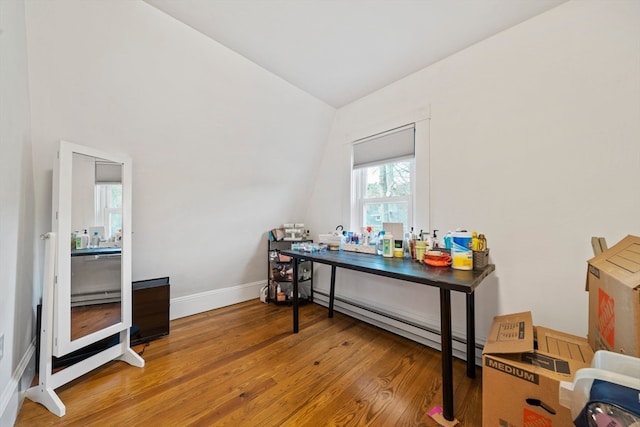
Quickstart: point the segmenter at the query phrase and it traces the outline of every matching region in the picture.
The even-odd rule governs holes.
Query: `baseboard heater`
[[[348,298],[335,295],[334,300],[334,310],[354,318],[358,319],[437,350],[441,352],[441,337],[439,325],[428,325],[376,307]],[[453,333],[452,335],[453,353],[456,358],[466,361],[466,337]],[[329,294],[321,290],[313,289],[314,303],[329,307]],[[481,366],[482,362],[482,352],[483,346],[475,342],[475,364]]]
[[[112,303],[121,301],[121,291],[117,289],[115,290],[101,291],[97,292],[76,294],[71,295],[71,307],[77,307],[90,305],[97,304],[108,303]]]

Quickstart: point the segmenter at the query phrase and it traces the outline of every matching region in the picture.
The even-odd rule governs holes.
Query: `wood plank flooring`
[[[71,308],[71,341],[90,334],[96,332],[121,321],[121,302],[114,303],[96,304]]]
[[[150,343],[144,350],[145,368],[136,368],[121,362],[112,362],[55,390],[66,407],[66,416],[59,418],[41,406],[25,398],[16,426],[265,426],[439,426],[426,412],[437,405],[442,405],[441,386],[441,361],[439,352],[339,313],[329,320],[326,307],[311,304],[300,307],[300,333],[292,334],[291,308],[252,300],[247,302],[172,321],[170,335]],[[454,360],[454,385],[455,415],[462,426],[481,426],[481,371],[477,367],[477,379],[467,379],[464,361]]]

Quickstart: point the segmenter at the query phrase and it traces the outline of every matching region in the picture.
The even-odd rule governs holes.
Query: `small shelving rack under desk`
[[[268,280],[267,302],[289,305],[292,304],[293,276],[293,258],[279,254],[281,250],[290,250],[293,243],[312,243],[312,240],[297,240],[293,241],[285,240],[280,240],[276,241],[268,240],[268,260],[267,264],[268,270],[267,276]],[[313,265],[312,261],[302,260],[299,264],[299,301],[301,304],[313,301]],[[284,294],[284,300],[278,300],[277,289],[279,284],[281,289]]]

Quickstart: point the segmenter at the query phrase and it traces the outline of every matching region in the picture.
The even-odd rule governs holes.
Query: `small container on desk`
[[[372,245],[366,245],[349,243],[345,243],[344,245],[343,243],[343,250],[345,251],[356,252],[361,253],[376,254],[376,246]]]
[[[481,270],[485,268],[489,263],[489,248],[481,251],[473,251],[473,270]]]

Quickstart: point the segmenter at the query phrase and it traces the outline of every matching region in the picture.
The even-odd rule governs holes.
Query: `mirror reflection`
[[[122,232],[122,164],[73,152],[72,167],[72,209],[70,242],[71,246],[71,341],[98,331],[122,321],[121,293],[122,285],[122,267],[121,254]]]

